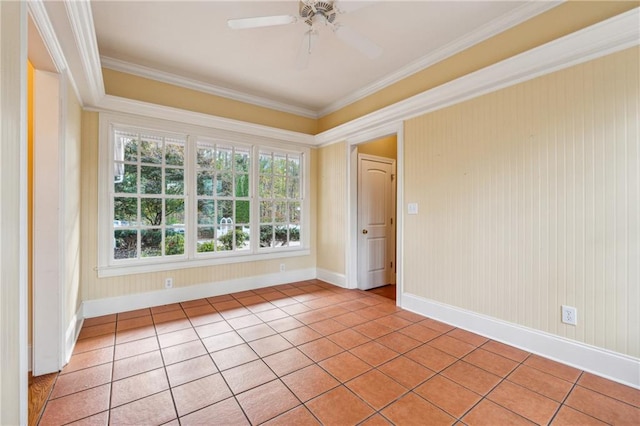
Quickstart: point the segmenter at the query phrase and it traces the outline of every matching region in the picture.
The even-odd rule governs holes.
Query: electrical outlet
[[[165,289],[171,289],[173,286],[173,278],[166,278],[165,281]]]
[[[562,304],[561,308],[562,318],[561,317],[562,322],[568,324],[573,325],[577,325],[577,311],[575,307],[567,306]]]
[[[280,265],[280,272],[285,272],[285,264],[283,263],[281,264]]]

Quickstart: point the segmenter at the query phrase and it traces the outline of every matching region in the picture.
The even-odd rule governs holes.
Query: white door
[[[395,237],[393,220],[395,211],[394,190],[394,160],[385,158],[359,154],[358,161],[358,287],[365,290],[392,283],[393,267],[395,252]]]

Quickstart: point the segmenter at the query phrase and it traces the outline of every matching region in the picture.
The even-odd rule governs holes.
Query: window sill
[[[158,272],[201,267],[207,267],[219,265],[239,263],[244,263],[310,255],[311,250],[307,248],[297,249],[281,250],[275,252],[252,254],[243,254],[231,256],[211,258],[178,260],[172,261],[166,258],[159,261],[155,260],[143,263],[142,261],[134,264],[119,264],[99,267],[97,268],[98,278],[102,278]]]

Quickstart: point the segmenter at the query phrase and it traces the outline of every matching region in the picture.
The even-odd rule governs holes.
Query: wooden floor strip
[[[28,409],[28,422],[29,426],[33,426],[37,425],[42,414],[46,402],[50,395],[58,375],[58,373],[53,373],[34,377],[29,373]]]

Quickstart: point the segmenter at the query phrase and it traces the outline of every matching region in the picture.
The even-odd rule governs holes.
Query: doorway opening
[[[364,290],[377,289],[372,291],[386,295],[398,302],[396,281],[398,281],[398,223],[397,195],[398,187],[397,168],[399,131],[394,128],[392,132],[388,130],[380,135],[373,135],[367,139],[354,143],[349,147],[350,161],[350,200],[351,242],[350,247],[351,259],[349,272],[353,286]]]

